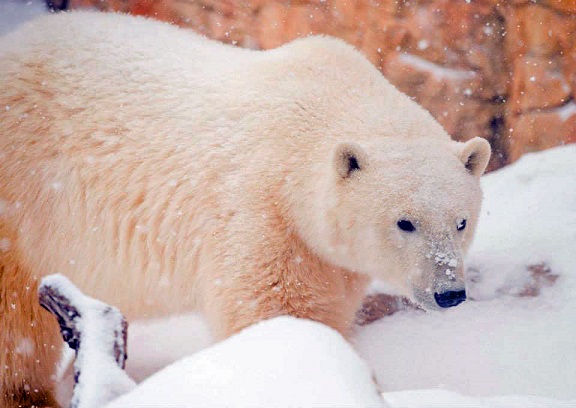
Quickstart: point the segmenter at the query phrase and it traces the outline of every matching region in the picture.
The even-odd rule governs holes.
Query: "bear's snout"
[[[458,305],[466,300],[466,290],[460,290],[458,291],[446,291],[442,293],[435,293],[434,296],[436,302],[440,307],[445,308],[453,307]]]

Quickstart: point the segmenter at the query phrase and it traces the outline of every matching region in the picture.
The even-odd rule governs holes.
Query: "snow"
[[[386,401],[396,408],[568,408],[573,407],[573,403],[566,401],[556,401],[546,398],[534,397],[528,398],[521,396],[512,396],[481,398],[475,398],[464,396],[455,392],[444,390],[433,389],[429,390],[401,391],[386,394]]]
[[[126,364],[126,370],[131,377],[139,382],[148,377],[155,372],[186,355],[190,355],[209,346],[213,341],[203,319],[197,314],[178,316],[131,323],[128,332],[129,357]]]
[[[0,239],[0,252],[4,252],[8,251],[11,247],[11,241],[7,238],[4,238]]]
[[[385,407],[372,379],[369,367],[356,353],[350,344],[338,332],[316,322],[290,317],[279,317],[250,327],[239,334],[200,352],[177,362],[144,381],[137,389],[110,404],[108,408],[123,408],[149,406],[160,407],[237,407]]]
[[[547,301],[556,297],[559,303],[564,303],[566,299],[570,299],[576,284],[576,259],[574,252],[576,245],[576,169],[574,165],[576,158],[575,145],[571,145],[539,153],[526,155],[513,165],[498,172],[484,176],[483,189],[485,197],[482,215],[478,226],[476,240],[468,257],[468,266],[481,272],[481,282],[470,282],[470,292],[476,299],[487,299],[495,297],[502,291],[509,292],[523,285],[527,279],[526,266],[546,262],[555,273],[562,275],[557,291],[563,292],[561,296],[555,292],[546,297]]]
[[[571,101],[565,105],[561,107],[557,108],[556,112],[560,117],[560,119],[564,122],[574,115],[576,115],[576,103],[573,101]]]
[[[423,71],[427,71],[431,73],[440,80],[444,79],[467,80],[474,78],[476,74],[472,71],[449,68],[433,63],[422,58],[412,54],[402,53],[399,57],[400,61],[417,69]]]

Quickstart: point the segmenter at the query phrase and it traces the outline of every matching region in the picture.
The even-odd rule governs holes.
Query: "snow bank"
[[[455,392],[435,389],[436,390],[418,390],[388,393],[386,395],[386,401],[391,404],[394,408],[574,408],[574,401],[557,401],[545,398],[537,397],[515,396],[509,396],[485,398],[475,398],[464,396]]]
[[[573,299],[576,282],[576,144],[564,147],[527,155],[514,164],[484,177],[482,183],[485,199],[475,241],[467,259],[468,267],[480,272],[474,281],[468,283],[470,295],[477,299],[491,299],[502,293],[514,293],[528,283],[530,276],[527,272],[527,266],[546,263],[553,273],[561,276],[555,291],[547,295],[546,300],[565,303],[567,299]]]
[[[290,317],[280,317],[255,325],[212,347],[177,362],[144,381],[137,389],[112,403],[107,408],[151,407],[236,407],[384,407],[367,365],[356,353],[348,342],[336,331],[318,323]]]
[[[131,323],[128,332],[129,358],[126,365],[126,370],[133,379],[139,382],[166,366],[185,356],[191,355],[211,345],[213,341],[204,320],[197,314],[178,316]]]

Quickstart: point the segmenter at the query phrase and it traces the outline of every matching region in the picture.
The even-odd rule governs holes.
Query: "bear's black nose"
[[[436,302],[440,307],[445,308],[456,306],[466,300],[466,290],[461,290],[459,291],[448,291],[441,293],[435,293],[434,296]]]

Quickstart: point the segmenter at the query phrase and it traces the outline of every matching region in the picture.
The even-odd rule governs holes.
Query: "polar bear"
[[[453,306],[466,299],[462,258],[473,237],[482,198],[479,181],[490,157],[490,145],[479,137],[464,143],[453,142],[433,117],[392,86],[361,54],[341,41],[325,37],[308,37],[267,52],[246,50],[220,44],[167,24],[124,15],[83,12],[45,16],[0,39],[0,279],[0,351],[0,367],[6,367],[0,384],[5,406],[22,404],[53,405],[51,379],[61,343],[56,322],[36,304],[37,278],[59,271],[88,294],[120,308],[131,319],[197,310],[204,314],[216,338],[223,339],[256,322],[281,314],[317,320],[347,335],[369,280],[377,279],[429,310]]]

